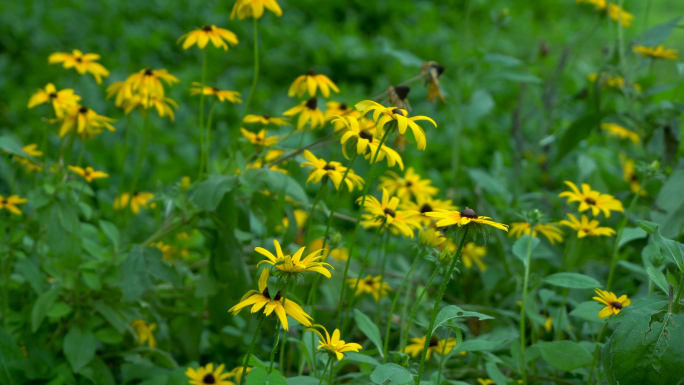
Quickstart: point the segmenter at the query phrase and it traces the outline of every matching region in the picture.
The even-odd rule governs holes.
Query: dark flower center
[[[78,111],[80,111],[78,112],[84,114],[88,112],[88,108],[86,107],[80,107]]]
[[[212,31],[212,27],[209,25],[205,25],[202,27],[202,31],[208,32]]]
[[[323,168],[323,169],[328,171],[332,171],[336,170],[335,166],[330,164],[326,164]]]
[[[403,112],[400,109],[396,108],[392,111],[393,114],[398,115],[404,116]]]
[[[410,181],[406,181],[405,186],[408,188],[412,187],[413,183]]]
[[[366,285],[370,286],[374,286],[375,282],[373,279],[368,279],[364,281]]]
[[[348,108],[348,107],[346,103],[342,103],[339,105],[339,109],[342,110],[347,110]]]
[[[591,231],[592,230],[588,228],[585,228],[581,230],[584,231],[586,233],[590,233]]]
[[[138,191],[134,191],[133,196],[133,197],[137,197],[139,194],[139,192]]]
[[[588,198],[585,198],[585,202],[590,205],[596,205],[596,201],[594,199],[590,198],[586,197]]]
[[[90,172],[87,170],[84,171],[84,176],[86,177],[90,176]]]
[[[410,91],[410,87],[406,86],[396,86],[395,88],[395,92],[396,92],[398,97],[402,100],[406,99]]]
[[[316,71],[312,69],[309,69],[307,72],[307,76],[312,76],[316,75]]]
[[[620,302],[616,301],[611,303],[612,307],[618,309],[622,309],[623,307],[623,306]]]
[[[75,57],[75,61],[79,62],[77,63],[82,63],[82,59],[81,57],[77,57],[76,59]]]
[[[474,219],[477,219],[477,214],[473,209],[467,208],[460,213],[462,217]]]
[[[271,298],[268,288],[267,286],[262,293],[263,296],[270,300],[277,301],[281,299],[281,293],[279,290],[276,294],[274,298]]]
[[[57,93],[53,92],[51,93],[50,93],[47,95],[51,98],[55,98],[57,97]]]
[[[212,91],[215,92],[215,93],[220,91],[221,90],[217,87],[212,87]]]
[[[445,69],[446,68],[438,64],[434,64],[433,66],[437,71],[438,76],[441,76]]]
[[[383,210],[385,214],[390,216],[394,218],[396,215],[395,211],[389,208],[386,208]]]
[[[276,294],[276,296],[272,299],[275,301],[276,301],[280,300],[282,296],[281,297],[281,293],[279,290]]]
[[[144,72],[144,76],[151,76],[153,73],[151,69],[150,68],[146,68]]]
[[[2,205],[7,205],[8,203],[8,199],[4,198],[6,199],[3,199],[0,203],[2,203]]]
[[[633,174],[630,178],[631,181],[636,181],[634,182],[638,181],[637,175],[635,174]]]
[[[438,341],[439,342],[437,337],[433,335],[434,336],[431,336],[429,343],[429,347],[434,347],[438,345]]]
[[[216,382],[216,380],[213,374],[211,373],[209,373],[204,376],[203,380],[202,380],[204,384],[215,384]]]
[[[306,103],[306,107],[312,110],[315,110],[317,107],[317,98],[313,97],[314,98],[310,98]]]
[[[268,114],[264,114],[263,117],[264,119],[268,120],[272,117]]]
[[[359,137],[368,140],[372,143],[373,141],[373,136],[369,131],[364,129],[359,133]]]
[[[420,209],[420,210],[421,213],[425,213],[433,211],[433,210],[431,206],[427,204],[423,204]]]

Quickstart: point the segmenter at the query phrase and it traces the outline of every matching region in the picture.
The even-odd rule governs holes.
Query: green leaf
[[[408,383],[413,381],[413,375],[405,368],[393,363],[389,363],[376,367],[370,376],[371,381],[376,384],[383,384],[385,381],[389,381],[389,384],[394,384],[399,385]]]
[[[548,342],[544,341],[534,344],[540,351],[541,355],[545,361],[555,368],[566,371],[589,366],[591,365],[593,358],[591,354],[579,343],[567,340],[561,341],[552,341]]]
[[[494,319],[493,317],[480,313],[462,310],[460,307],[454,305],[450,305],[445,307],[440,311],[435,319],[435,323],[434,330],[453,319],[457,319],[469,317],[476,317],[480,320]]]
[[[641,228],[645,231],[650,234],[654,234],[657,230],[659,226],[657,223],[641,220],[636,220],[636,222],[640,228]]]
[[[182,285],[181,279],[177,272],[169,265],[163,261],[163,256],[160,250],[154,247],[143,248],[144,257],[150,273],[163,281],[172,283],[174,286],[178,287]]]
[[[73,325],[66,334],[63,347],[65,356],[71,365],[74,372],[78,372],[90,362],[94,358],[98,342],[96,338],[90,330],[82,330],[79,326]]]
[[[525,265],[526,263],[527,250],[529,245],[530,239],[530,235],[524,235],[514,242],[512,250],[514,255]],[[541,241],[537,237],[531,237],[530,255]]]
[[[380,362],[375,359],[374,358],[364,354],[355,352],[346,352],[344,358],[344,360],[367,363],[373,366],[377,366],[381,365]]]
[[[238,180],[236,176],[221,176],[213,176],[206,180],[198,184],[194,191],[192,198],[193,202],[201,209],[207,211],[214,211],[217,207],[225,194],[233,190],[237,186]]]
[[[16,365],[25,358],[24,357],[21,351],[14,342],[9,334],[0,326],[0,384],[16,385],[24,383],[23,379]]]
[[[382,341],[380,336],[380,332],[377,325],[367,316],[363,313],[357,309],[354,309],[354,318],[357,326],[373,343],[377,347],[379,351],[381,356],[383,356],[383,350]]]
[[[266,370],[257,367],[252,369],[246,378],[246,385],[287,385],[286,381],[280,373],[273,372],[269,374]]]
[[[495,362],[486,362],[485,367],[487,374],[490,378],[492,380],[498,385],[505,385],[508,383],[508,379],[499,369]]]
[[[123,296],[122,300],[126,302],[132,302],[138,299],[152,284],[149,276],[148,269],[143,250],[137,245],[132,248],[123,264],[121,268],[123,276],[121,286]]]
[[[118,229],[113,223],[103,220],[99,220],[99,225],[102,230],[107,238],[111,241],[115,249],[119,249],[120,234]]]
[[[672,262],[676,264],[680,270],[680,271],[684,273],[684,246],[680,243],[673,240],[667,239],[662,236],[658,230],[654,235],[655,242],[661,250],[662,255]]]
[[[593,114],[586,114],[575,121],[566,129],[564,134],[556,143],[558,150],[556,157],[556,162],[562,160],[566,155],[577,147],[580,142],[589,136],[593,129],[597,127],[600,117]]]
[[[106,344],[112,345],[116,345],[120,344],[123,340],[123,334],[111,327],[106,327],[96,331],[94,334],[97,339],[102,342]]]
[[[118,312],[109,306],[100,301],[99,301],[94,304],[95,309],[120,333],[124,333],[128,327],[128,323],[124,319]]]
[[[484,81],[493,81],[506,80],[518,83],[526,83],[539,84],[543,81],[540,78],[532,74],[518,71],[506,70],[494,72],[487,76],[485,76]]]
[[[637,239],[641,239],[647,237],[649,234],[642,229],[638,227],[626,227],[623,229],[623,233],[619,243],[618,247],[621,247],[630,242]]]
[[[87,286],[93,290],[98,291],[102,289],[102,285],[101,280],[99,275],[92,271],[83,271],[81,274],[82,277]]]
[[[603,286],[595,279],[586,275],[575,273],[562,272],[553,274],[544,278],[544,281],[552,285],[566,288],[585,289],[591,289],[602,288]]]
[[[604,306],[596,301],[586,301],[581,303],[572,310],[569,315],[580,318],[586,321],[597,323],[604,323],[605,321],[599,318],[598,315],[601,310]]]
[[[508,340],[488,340],[481,338],[478,339],[468,340],[457,346],[454,353],[457,353],[465,351],[489,351],[494,349],[504,344]]]
[[[663,290],[664,294],[668,295],[669,293],[666,276],[659,270],[653,267],[647,267],[647,272],[650,278],[657,286]]]
[[[669,37],[674,30],[677,26],[681,18],[682,17],[677,17],[668,21],[650,28],[641,35],[634,39],[634,44],[642,45],[649,47],[654,47],[660,44],[668,37]]]
[[[18,259],[15,265],[16,268],[28,282],[37,295],[43,293],[43,280],[39,265],[40,263],[37,259],[35,263],[32,259],[26,258]]]
[[[320,381],[319,379],[311,376],[293,376],[295,377],[290,377],[285,380],[287,384],[288,385],[318,385]]]
[[[40,327],[48,311],[53,305],[59,296],[60,288],[55,288],[45,292],[39,296],[34,304],[31,315],[31,329],[34,334]]]
[[[271,191],[283,192],[288,196],[292,197],[296,201],[302,203],[308,203],[309,199],[301,184],[290,176],[267,168],[262,168],[258,169],[250,169],[240,176],[240,180],[247,180],[251,184],[257,184],[258,187],[261,184],[265,184],[267,189]]]

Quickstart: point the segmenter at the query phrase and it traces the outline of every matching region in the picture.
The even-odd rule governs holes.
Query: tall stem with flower
[[[520,360],[522,381],[524,385],[527,385],[526,367],[525,358],[526,337],[525,322],[525,312],[528,295],[528,289],[531,259],[531,254],[533,239],[532,232],[529,233],[528,240],[524,263],[525,265],[523,286],[522,293],[522,300],[520,314],[520,322],[519,326],[520,332],[520,340],[521,356]],[[531,225],[532,229],[535,225]]]
[[[205,96],[203,91],[200,95],[200,104],[199,121],[200,147],[201,151],[200,158],[200,165],[197,179],[201,181],[203,177],[203,170],[205,166],[205,157],[206,150],[204,136],[204,98]],[[203,50],[202,70],[201,77],[201,83],[202,87],[205,87],[206,77],[207,50]]]
[[[254,73],[252,85],[247,100],[245,104],[245,108],[240,122],[244,121],[244,117],[248,114],[252,98],[258,81],[259,73],[259,58],[258,29],[258,24],[256,16],[253,20],[253,29],[254,49],[253,47],[254,55]],[[233,145],[237,144],[236,140],[233,137]]]

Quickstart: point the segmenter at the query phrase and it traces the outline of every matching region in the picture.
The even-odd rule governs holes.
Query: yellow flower
[[[267,114],[259,116],[260,115],[255,115],[249,114],[243,119],[243,123],[249,123],[247,124],[255,123],[259,123],[263,125],[272,124],[278,126],[288,125],[289,124],[285,118],[273,117]]]
[[[660,45],[656,47],[647,47],[639,45],[635,45],[632,52],[638,53],[647,58],[656,58],[670,60],[678,60],[678,50],[674,49],[665,49],[663,45]]]
[[[443,243],[447,240],[441,232],[441,231],[433,227],[429,227],[425,229],[421,228],[419,231],[419,239],[421,244],[427,247],[437,247]]]
[[[597,296],[591,298],[595,300],[605,305],[607,305],[599,312],[598,317],[601,318],[605,318],[614,315],[618,314],[625,306],[629,306],[631,302],[627,295],[623,295],[618,298],[613,292],[601,290],[602,289],[594,289],[598,296]]]
[[[456,346],[456,342],[455,338],[450,338],[447,340],[441,340],[433,335],[430,339],[428,346],[428,350],[426,355],[426,359],[429,360],[432,353],[440,355],[443,353],[446,355]],[[415,357],[422,353],[425,345],[426,337],[418,337],[416,338],[411,338],[411,342],[405,346],[404,353],[409,354],[413,357]]]
[[[588,81],[592,82],[592,83],[597,81],[597,78],[599,81],[599,85],[603,86],[604,85],[614,89],[621,90],[625,88],[626,83],[623,77],[615,76],[605,72],[602,72],[600,78],[599,78],[597,74],[593,73],[587,76]],[[637,92],[641,92],[641,86],[637,84],[630,83],[626,84]]]
[[[216,87],[204,86],[198,82],[193,82],[192,84],[194,87],[190,91],[191,95],[198,95],[202,94],[206,96],[215,96],[221,103],[227,100],[233,103],[242,103],[241,95],[238,91],[222,90]]]
[[[182,189],[188,189],[191,185],[191,178],[188,176],[185,176],[181,177],[180,185]],[[187,233],[185,233],[186,235],[187,237]]]
[[[492,221],[490,217],[478,216],[476,212],[469,208],[467,208],[460,212],[441,209],[435,209],[435,211],[425,213],[426,216],[440,219],[436,224],[437,227],[442,227],[454,225],[461,227],[472,223],[491,226],[508,232],[508,225],[503,224]]]
[[[621,23],[625,27],[631,27],[631,23],[634,17],[631,13],[627,12],[618,5],[614,3],[609,3],[605,0],[577,0],[577,3],[587,3],[593,5],[598,12],[607,13],[610,18]]]
[[[135,191],[132,196],[128,193],[124,193],[115,198],[114,205],[113,205],[115,210],[120,210],[126,208],[130,202],[131,210],[135,215],[139,214],[141,208],[147,208],[149,201],[154,198],[154,194],[150,193],[142,192],[143,193]]]
[[[318,261],[323,257],[320,255],[321,249],[311,253],[302,259],[302,256],[306,247],[302,247],[292,256],[284,254],[278,241],[274,239],[274,243],[276,255],[265,249],[258,247],[254,250],[268,259],[258,262],[257,267],[264,263],[274,266],[284,274],[291,275],[298,275],[305,272],[316,272],[323,275],[328,278],[332,277],[327,267],[333,268],[330,264]]]
[[[436,128],[437,126],[434,120],[426,116],[417,116],[409,118],[406,110],[393,107],[385,107],[378,103],[370,100],[366,100],[356,104],[356,108],[361,112],[362,116],[373,110],[373,119],[376,123],[378,131],[382,131],[385,125],[389,122],[396,122],[397,128],[400,134],[404,135],[408,127],[413,133],[416,140],[418,149],[423,151],[426,147],[426,138],[423,129],[414,122],[425,120],[431,122]]]
[[[256,134],[249,131],[241,127],[241,132],[243,136],[249,140],[253,145],[258,146],[262,146],[266,147],[274,145],[278,142],[278,136],[266,137],[268,133],[267,129],[262,129]]]
[[[305,227],[309,215],[307,211],[299,209],[293,211],[293,213],[295,218],[297,228],[302,229]],[[289,228],[289,219],[286,215],[283,220],[283,226]]]
[[[58,136],[63,137],[70,132],[74,130],[84,140],[89,139],[103,132],[103,128],[113,132],[116,130],[110,123],[115,121],[114,119],[99,115],[93,110],[83,106],[75,105],[68,108],[65,115],[60,119],[61,124]]]
[[[381,151],[377,156],[377,162],[382,161],[386,156],[388,165],[392,167],[397,163],[403,171],[404,166],[400,155],[394,150],[384,144],[380,147],[380,138],[377,134],[376,130],[360,126],[358,119],[352,116],[338,117],[331,122],[344,124],[346,130],[341,137],[342,148],[344,156],[348,158],[346,147],[348,141],[353,140],[352,144],[356,147],[357,154],[362,155],[368,160],[372,162],[375,158],[377,152]]]
[[[59,52],[51,54],[48,59],[49,64],[63,63],[64,69],[75,68],[78,73],[82,75],[88,72],[94,76],[98,84],[102,84],[102,77],[109,77],[109,72],[105,67],[95,61],[100,60],[100,55],[91,53],[87,54],[84,54],[79,50],[74,49],[72,54],[63,52]]]
[[[175,248],[172,246],[168,244],[166,244],[160,241],[161,242],[158,242],[150,243],[150,247],[154,247],[161,251],[162,252],[163,260],[169,260],[173,258],[176,252]]]
[[[316,324],[312,326],[322,329],[325,333],[325,338],[322,333],[314,328],[309,328],[305,329],[315,332],[320,337],[318,349],[322,349],[327,350],[327,352],[332,358],[333,354],[339,361],[344,357],[343,353],[351,351],[354,352],[359,352],[362,348],[362,346],[356,343],[347,343],[343,340],[340,339],[340,329],[335,329],[331,337],[324,326]]]
[[[27,158],[18,155],[14,155],[13,160],[19,164],[24,165],[27,173],[32,173],[30,172],[37,171],[42,172],[43,170],[41,165]],[[37,150],[37,144],[30,144],[23,147],[22,151],[28,155],[34,157],[38,157],[43,155],[42,151]]]
[[[646,191],[642,189],[638,177],[636,173],[635,165],[635,161],[631,159],[622,159],[623,167],[623,178],[630,186],[630,190],[635,194],[641,191],[639,195],[643,196],[647,195]]]
[[[218,28],[214,25],[205,25],[200,29],[194,30],[185,34],[178,39],[177,44],[182,40],[185,39],[182,48],[186,50],[197,43],[199,49],[204,49],[208,42],[211,41],[216,48],[222,48],[227,51],[230,45],[234,46],[238,44],[237,36],[232,32],[226,29]]]
[[[231,21],[237,15],[240,20],[250,17],[254,17],[256,19],[260,19],[263,15],[265,8],[273,12],[278,17],[282,16],[282,11],[276,0],[237,0],[231,12]]]
[[[69,164],[68,168],[72,171],[84,178],[89,184],[93,179],[106,178],[109,176],[107,173],[100,171],[96,171],[91,167],[89,166],[84,169],[80,167],[76,166],[70,166]]]
[[[544,224],[538,223],[532,232],[532,237],[537,237],[538,232],[546,237],[551,244],[555,245],[556,242],[563,242],[563,232],[553,224]],[[530,224],[527,222],[514,222],[516,223],[511,223],[509,237],[515,236],[517,240],[520,236],[530,234]]]
[[[280,292],[276,293],[272,298],[267,285],[269,274],[269,269],[263,269],[258,282],[259,291],[253,290],[248,291],[242,298],[240,302],[228,310],[236,316],[242,309],[248,306],[252,306],[251,313],[255,313],[263,309],[266,317],[275,312],[286,332],[289,327],[287,319],[288,315],[302,324],[307,327],[313,326],[311,322],[312,318],[297,304],[292,299],[288,299],[283,306],[283,300]]]
[[[30,97],[28,104],[28,108],[30,109],[42,104],[51,102],[56,116],[58,118],[62,118],[65,108],[76,105],[81,99],[81,97],[75,94],[73,89],[64,89],[58,92],[52,83],[48,83],[44,89],[37,89],[39,90]]]
[[[490,379],[485,379],[479,378],[477,379],[478,385],[494,385],[495,383],[496,382]]]
[[[237,367],[230,371],[230,377],[234,379],[236,384],[240,384],[245,367],[241,365]],[[246,371],[247,375],[251,372],[252,368],[248,367]]]
[[[314,70],[309,70],[307,74],[297,77],[288,90],[288,96],[293,97],[295,96],[300,97],[308,91],[309,96],[312,98],[316,96],[317,89],[320,89],[322,95],[326,98],[330,96],[330,89],[339,94],[339,90],[335,84],[326,76],[321,74],[317,74]]]
[[[347,261],[349,257],[349,253],[348,249],[344,248],[338,248],[331,251],[330,252],[330,257],[335,260],[338,261]]]
[[[366,196],[364,207],[367,213],[363,214],[361,225],[367,228],[372,227],[381,227],[389,229],[394,234],[400,234],[404,236],[413,238],[414,234],[414,229],[420,228],[420,224],[416,218],[419,213],[417,211],[401,210],[396,210],[400,200],[396,197],[391,197],[386,189],[382,189],[382,202],[370,195]],[[357,203],[361,202],[363,197],[357,198]]]
[[[590,184],[583,183],[581,192],[574,183],[565,180],[565,184],[569,186],[573,191],[566,191],[559,194],[559,197],[567,197],[567,203],[580,202],[578,210],[581,213],[591,208],[593,216],[597,216],[602,211],[607,218],[611,217],[609,212],[614,211],[623,212],[624,210],[622,202],[616,199],[611,194],[603,194],[597,191],[591,189]]]
[[[131,74],[124,83],[130,83],[130,91],[134,93],[138,93],[145,97],[154,96],[162,98],[165,96],[162,80],[170,86],[180,81],[176,77],[172,75],[165,69],[153,70],[149,68],[145,68],[136,73]],[[125,87],[121,87],[121,92],[125,92]],[[109,88],[107,92],[111,95]]]
[[[549,333],[552,331],[553,325],[553,318],[552,316],[548,316],[545,321],[543,325],[542,325],[546,332]]]
[[[601,123],[601,129],[606,131],[610,133],[623,139],[628,139],[634,143],[634,144],[638,144],[640,141],[639,135],[632,131],[628,129],[613,123]]]
[[[418,196],[416,202],[410,201],[405,201],[400,204],[400,208],[404,210],[412,210],[417,211],[422,214],[433,211],[436,209],[451,210],[458,210],[458,207],[454,205],[451,200],[445,200],[435,199],[428,197],[424,197]],[[433,221],[431,218],[422,215],[415,218],[424,226],[430,226]]]
[[[203,367],[200,367],[196,370],[192,368],[188,368],[184,374],[189,378],[189,384],[194,385],[236,385],[227,379],[231,376],[231,372],[224,372],[224,364],[219,365],[214,371],[214,363],[210,363]]]
[[[318,127],[322,128],[325,124],[325,119],[321,110],[317,106],[317,98],[313,97],[307,101],[302,101],[299,105],[288,110],[283,114],[286,116],[292,116],[299,115],[296,129],[301,130],[308,122],[312,122],[310,128],[314,129]]]
[[[16,215],[21,215],[22,211],[16,205],[27,203],[28,199],[24,198],[20,198],[17,194],[10,196],[6,198],[2,195],[0,195],[0,209],[5,209]]]
[[[355,296],[359,296],[365,293],[372,295],[377,303],[381,298],[386,296],[388,292],[392,290],[386,282],[382,281],[382,287],[380,286],[381,276],[372,277],[371,275],[367,275],[367,277],[362,279],[352,279],[354,278],[347,279],[347,282],[353,290],[354,286],[356,289]]]
[[[157,343],[153,333],[157,326],[155,322],[147,325],[144,320],[137,319],[139,320],[134,320],[131,324],[137,338],[139,344],[147,343],[150,348],[157,348]]]
[[[300,167],[311,166],[313,167],[309,170],[309,175],[307,182],[319,183],[323,177],[328,177],[333,183],[336,189],[339,190],[345,172],[348,172],[344,181],[350,192],[356,187],[362,189],[364,183],[364,179],[354,173],[353,168],[348,170],[341,163],[333,161],[329,162],[317,157],[308,150],[304,150],[304,157],[309,161],[301,163]]]
[[[463,248],[461,254],[461,258],[465,267],[469,269],[473,268],[473,263],[477,264],[477,265],[482,272],[486,272],[487,268],[486,264],[482,260],[486,254],[487,249],[483,246],[478,246],[474,243],[467,243]],[[454,247],[454,253],[456,250]]]
[[[397,196],[400,200],[405,201],[414,198],[423,200],[428,200],[438,193],[438,189],[431,185],[432,181],[428,179],[421,179],[420,175],[416,173],[411,166],[406,171],[403,177],[391,171],[386,172],[390,176],[381,176],[379,189],[387,189],[390,194]]]
[[[446,103],[444,96],[441,92],[439,78],[446,68],[433,61],[429,61],[422,64],[419,72],[425,77],[425,83],[428,84],[428,93],[427,100],[428,100],[434,103],[439,96],[443,103]]]
[[[615,234],[615,230],[608,227],[599,227],[599,221],[594,219],[590,221],[589,220],[586,215],[582,215],[580,221],[572,214],[568,214],[569,220],[563,220],[558,223],[561,225],[569,227],[578,232],[578,238],[582,238],[588,236],[611,236]]]
[[[338,102],[334,101],[326,102],[326,109],[324,115],[326,120],[331,120],[338,117],[343,116],[352,116],[358,119],[362,115],[355,109],[351,108],[345,103]],[[336,124],[335,129],[337,130],[343,128],[343,126],[337,126]]]

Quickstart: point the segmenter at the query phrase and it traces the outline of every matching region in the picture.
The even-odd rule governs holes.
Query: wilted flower
[[[433,61],[423,63],[420,69],[421,74],[425,77],[425,82],[428,86],[428,94],[427,99],[432,102],[436,102],[437,96],[441,99],[443,103],[447,103],[441,91],[439,79],[445,69],[444,67]]]
[[[407,98],[410,91],[410,87],[406,86],[390,86],[387,90],[387,96],[389,104],[396,106],[399,108],[404,109],[410,112],[411,110],[410,102]]]

